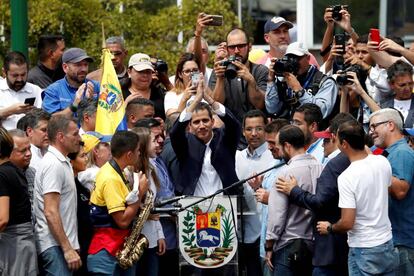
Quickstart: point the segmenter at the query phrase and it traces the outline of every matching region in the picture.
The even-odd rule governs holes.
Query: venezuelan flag
[[[107,49],[103,49],[102,54],[102,77],[98,102],[95,131],[103,135],[110,135],[114,134],[116,130],[127,130],[126,124],[124,121],[125,110],[124,101],[118,78],[111,60],[111,52]]]

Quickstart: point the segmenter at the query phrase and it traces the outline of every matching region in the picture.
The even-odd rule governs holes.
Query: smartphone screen
[[[31,98],[26,98],[24,102],[26,104],[33,106],[35,102],[35,99],[37,98],[33,97]]]
[[[199,79],[200,75],[199,73],[193,73],[192,72],[191,77],[192,86],[196,86],[194,87],[198,86]]]
[[[380,43],[380,34],[379,29],[371,28],[370,31],[370,35],[371,41],[375,41],[379,43]]]

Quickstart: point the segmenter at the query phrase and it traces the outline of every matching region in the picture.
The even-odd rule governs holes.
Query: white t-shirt
[[[169,91],[165,94],[164,101],[164,109],[166,113],[171,109],[177,109],[181,100],[183,96],[183,93],[178,94],[174,91]]]
[[[394,99],[394,108],[401,112],[404,118],[404,122],[405,121],[408,115],[411,105],[412,98],[411,100],[411,98],[407,100],[400,100]]]
[[[372,247],[380,245],[392,239],[391,224],[388,215],[388,188],[391,184],[391,167],[387,159],[380,155],[370,155],[364,159],[352,162],[348,168],[338,177],[339,203],[339,208],[349,208],[356,209],[356,215],[353,228],[348,233],[348,243],[349,247]]]
[[[59,245],[52,234],[48,225],[44,212],[44,195],[48,193],[59,193],[60,197],[59,212],[64,231],[73,249],[79,249],[77,222],[77,199],[76,186],[72,167],[68,158],[66,157],[53,146],[49,146],[48,151],[43,158],[38,170],[36,172],[34,187],[34,212],[36,220],[35,233],[37,245],[37,249],[39,254],[51,247]]]

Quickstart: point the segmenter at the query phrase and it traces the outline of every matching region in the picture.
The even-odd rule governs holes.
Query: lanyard
[[[109,160],[109,163],[113,168],[119,175],[122,179],[124,183],[124,184],[128,186],[129,182],[126,179],[121,169],[117,163],[114,159],[110,159],[112,160]]]

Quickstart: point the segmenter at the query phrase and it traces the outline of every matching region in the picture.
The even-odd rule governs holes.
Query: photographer
[[[237,28],[230,31],[227,36],[227,43],[223,43],[217,48],[214,67],[214,71],[211,76],[209,82],[209,86],[213,91],[212,96],[214,100],[224,104],[234,115],[241,123],[244,115],[247,111],[254,109],[259,109],[264,110],[264,102],[268,70],[265,66],[252,63],[248,61],[248,56],[251,46],[247,35],[244,30]]]
[[[266,92],[265,101],[267,111],[277,117],[282,117],[290,119],[292,109],[304,103],[313,103],[319,106],[321,110],[324,120],[332,112],[338,93],[338,89],[334,80],[318,71],[314,66],[309,64],[309,54],[308,50],[303,43],[295,42],[288,46],[285,57],[281,60],[277,61],[273,59],[270,67]]]

